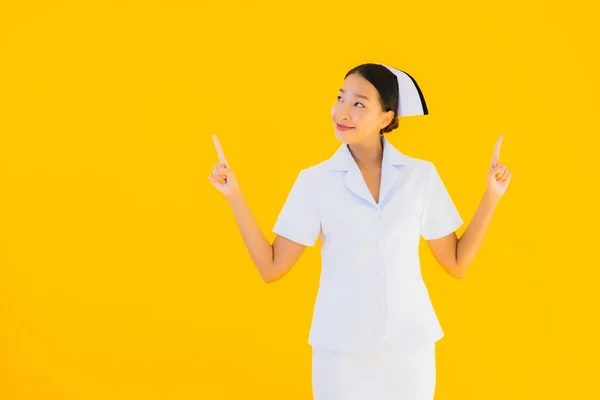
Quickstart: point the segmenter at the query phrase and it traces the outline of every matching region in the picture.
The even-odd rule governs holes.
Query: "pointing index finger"
[[[501,146],[503,139],[503,135],[500,135],[495,145],[494,151],[492,159],[492,165],[494,165],[498,164],[500,153]]]
[[[216,135],[213,134],[213,140],[217,153],[219,160],[219,161],[227,166],[228,166],[228,164],[223,152],[222,148],[218,139]]]

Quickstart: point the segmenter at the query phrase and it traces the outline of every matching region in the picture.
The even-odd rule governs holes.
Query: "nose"
[[[350,112],[349,107],[345,104],[343,103],[339,103],[335,105],[333,114],[336,120],[341,121],[345,121],[350,120]]]

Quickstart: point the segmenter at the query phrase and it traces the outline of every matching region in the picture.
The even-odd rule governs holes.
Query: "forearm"
[[[232,210],[245,245],[255,265],[258,269],[264,280],[269,275],[273,266],[273,247],[262,232],[251,211],[240,189],[234,194],[227,197],[229,203]]]
[[[468,267],[473,261],[482,243],[496,207],[499,201],[499,197],[488,190],[485,193],[475,213],[472,220],[457,243],[457,255],[456,253],[458,274],[463,277]]]

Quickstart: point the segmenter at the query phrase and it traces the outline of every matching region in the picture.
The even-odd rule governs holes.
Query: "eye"
[[[363,108],[365,107],[362,103],[358,102],[356,103],[355,104],[355,105],[359,105],[361,107],[359,108]],[[342,97],[338,95],[337,98],[338,101],[343,101]]]

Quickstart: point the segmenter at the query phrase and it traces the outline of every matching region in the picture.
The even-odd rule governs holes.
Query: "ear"
[[[384,128],[390,124],[394,117],[395,113],[393,111],[389,111],[387,112],[383,112],[381,115],[381,120],[380,118],[381,124],[380,122],[379,128],[380,130]]]

